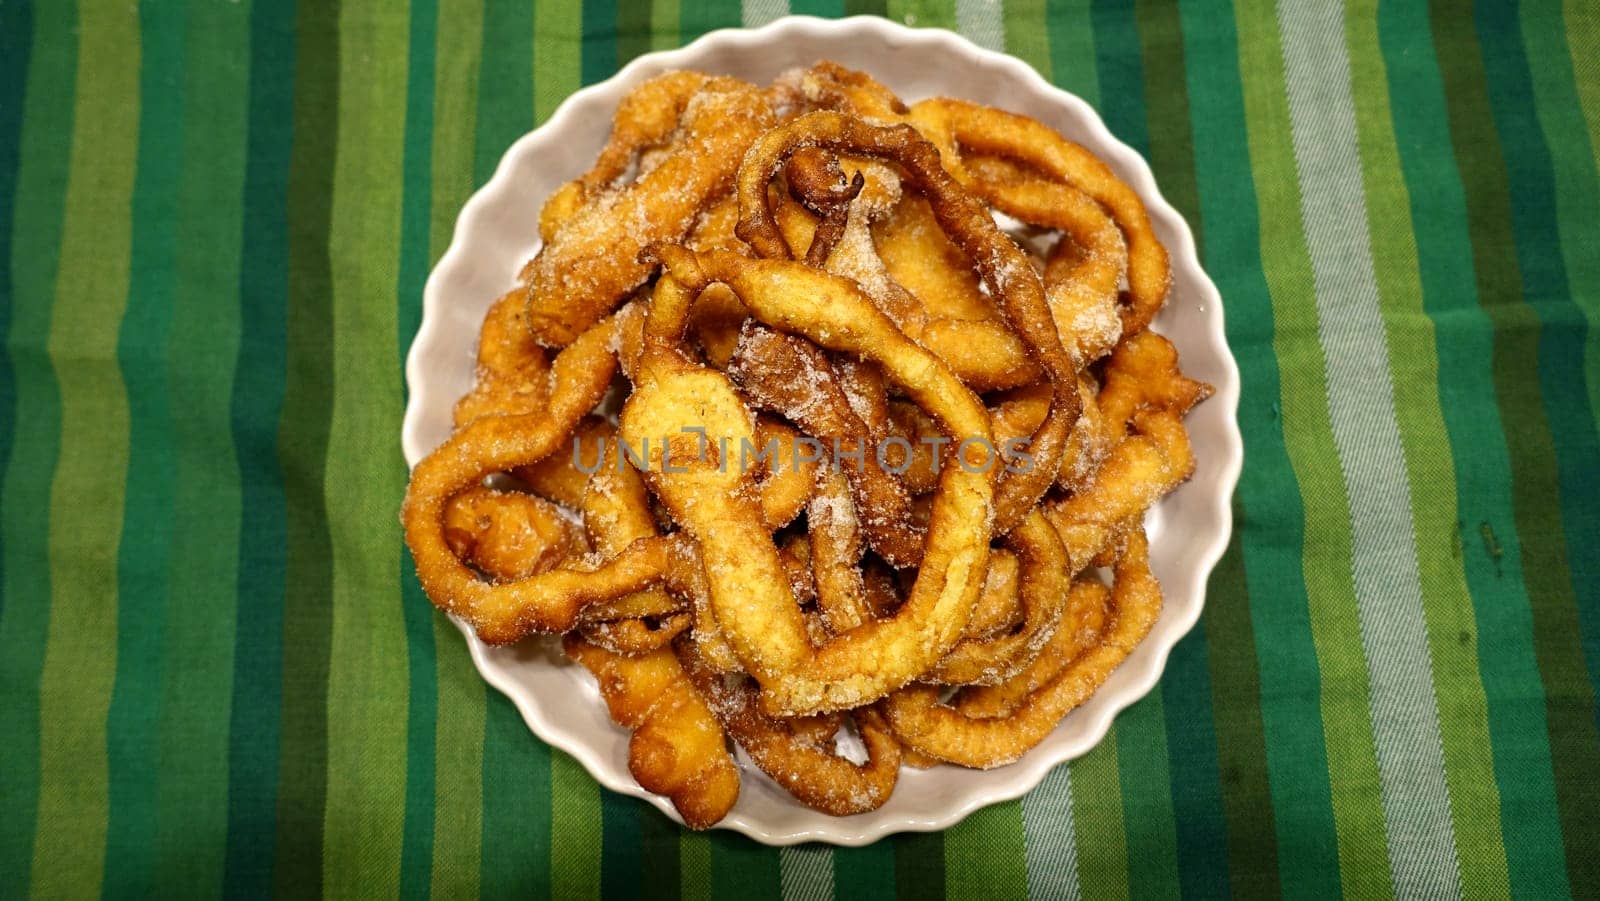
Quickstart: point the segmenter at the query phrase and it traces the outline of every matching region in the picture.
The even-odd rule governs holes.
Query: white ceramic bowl
[[[1141,195],[1173,262],[1173,295],[1155,325],[1178,345],[1186,373],[1215,385],[1217,393],[1187,418],[1198,466],[1193,478],[1149,514],[1152,565],[1165,590],[1165,608],[1149,636],[1088,702],[1068,716],[1046,740],[1012,766],[981,772],[943,765],[925,772],[906,768],[890,801],[876,811],[847,818],[829,817],[798,804],[745,760],[744,785],[737,805],[719,825],[772,845],[816,841],[859,846],[898,831],[944,829],[985,805],[1019,797],[1038,784],[1053,767],[1086,753],[1103,737],[1113,717],[1155,686],[1170,650],[1200,616],[1207,576],[1225,548],[1231,531],[1230,501],[1243,458],[1236,418],[1239,374],[1225,341],[1220,297],[1198,262],[1191,231],[1161,195],[1143,158],[1112,136],[1089,104],[1046,83],[1032,68],[1011,57],[986,51],[947,31],[910,29],[880,19],[861,17],[835,21],[793,16],[759,29],[714,31],[680,50],[642,55],[606,81],[573,94],[543,126],[522,137],[507,151],[491,180],[469,200],[460,215],[452,243],[426,283],[423,321],[406,362],[410,397],[403,428],[404,455],[412,465],[449,434],[451,406],[471,386],[477,332],[489,304],[512,284],[517,269],[537,250],[537,213],[548,194],[589,167],[606,138],[618,99],[641,81],[672,68],[734,75],[762,85],[786,69],[826,58],[869,72],[909,101],[943,93],[1034,116],[1095,152]],[[554,640],[531,640],[510,648],[489,648],[463,627],[473,660],[486,680],[513,700],[536,736],[572,755],[605,787],[649,801],[675,819],[670,803],[641,789],[626,769],[628,733],[610,722],[590,675],[565,660]]]

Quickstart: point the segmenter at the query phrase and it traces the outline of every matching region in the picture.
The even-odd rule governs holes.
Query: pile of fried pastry
[[[1146,511],[1194,470],[1183,417],[1211,388],[1181,374],[1174,345],[1148,328],[1169,295],[1170,262],[1136,193],[1094,155],[1033,118],[940,97],[908,105],[867,75],[824,61],[759,87],[730,77],[675,71],[647,80],[624,98],[594,168],[554,193],[538,216],[542,247],[483,321],[475,386],[454,408],[455,432],[414,468],[403,510],[404,533],[428,597],[491,644],[559,633],[566,654],[593,673],[612,719],[631,731],[629,769],[644,789],[667,796],[691,828],[719,822],[738,800],[741,770],[733,746],[803,804],[836,816],[872,811],[890,799],[902,765],[992,768],[1016,761],[1097,689],[1152,628],[1162,606],[1142,524]]]

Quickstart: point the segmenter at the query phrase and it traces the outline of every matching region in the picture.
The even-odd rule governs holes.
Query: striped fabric
[[[0,2],[0,702],[0,893],[50,896],[263,894],[953,898],[1189,895],[1600,896],[1600,165],[1600,9],[1587,0],[1355,2],[992,0],[720,0],[413,0],[406,2]],[[1233,545],[1213,578],[1202,625],[1176,649],[1158,690],[1121,716],[1103,744],[1019,801],[985,809],[943,834],[899,836],[862,849],[766,848],[729,833],[687,834],[644,803],[602,791],[574,761],[533,739],[512,707],[477,677],[458,637],[421,595],[399,537],[401,360],[418,325],[421,287],[463,203],[510,143],[581,85],[606,78],[628,59],[719,27],[761,24],[786,13],[878,13],[1008,51],[1099,108],[1113,131],[1148,157],[1166,194],[1190,221],[1227,305],[1229,338],[1242,370],[1246,456]]]

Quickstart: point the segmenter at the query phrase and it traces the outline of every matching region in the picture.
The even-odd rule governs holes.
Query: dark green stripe
[[[550,752],[548,746],[531,734],[514,706],[496,691],[488,691],[482,768],[483,812],[481,827],[480,891],[486,896],[549,895],[550,796]],[[534,103],[533,68],[534,11],[532,5],[511,0],[488,0],[484,7],[482,53],[479,76],[474,167],[475,182],[486,183],[506,149],[533,126]]]
[[[1220,896],[1228,889],[1226,839],[1207,647],[1204,637],[1193,633],[1172,649],[1162,680],[1161,698],[1165,722],[1171,810],[1174,824],[1177,883],[1185,895]],[[1203,254],[1203,233],[1196,178],[1183,38],[1177,5],[1140,0],[1135,11],[1145,68],[1144,96],[1150,141],[1149,158],[1162,195],[1185,217]]]
[[[325,707],[332,621],[332,551],[325,500],[324,479],[333,400],[333,287],[329,250],[339,86],[338,4],[302,0],[297,10],[295,91],[289,185],[287,377],[278,448],[286,489],[287,541],[283,644],[283,705],[277,814],[275,892],[303,897],[320,893],[323,879],[323,822],[327,782],[328,732]]]
[[[43,666],[52,589],[48,560],[49,498],[60,447],[61,392],[46,352],[59,260],[74,114],[73,94],[77,65],[74,10],[69,4],[51,3],[40,8],[32,23],[26,84],[15,85],[23,93],[23,121],[18,148],[9,266],[13,298],[7,347],[15,374],[16,424],[0,507],[0,532],[3,536],[5,604],[0,619],[0,684],[6,700],[8,755],[0,771],[0,872],[8,873],[17,894],[28,891],[36,833],[40,770],[40,729],[39,682]]]
[[[717,830],[711,834],[712,856],[712,897],[721,901],[739,901],[743,899],[775,897],[779,895],[781,883],[778,849],[759,844],[743,835],[726,830]]]
[[[872,15],[883,16],[887,15],[887,0],[844,0],[845,15]]]
[[[1570,548],[1591,548],[1600,537],[1600,479],[1594,475],[1600,447],[1584,381],[1573,376],[1583,372],[1589,322],[1572,298],[1557,220],[1556,180],[1550,150],[1536,112],[1532,77],[1522,39],[1522,25],[1515,3],[1481,2],[1479,20],[1491,106],[1506,153],[1507,173],[1523,294],[1542,322],[1539,362],[1540,385],[1551,421],[1561,425],[1552,431],[1558,468],[1565,544]],[[1600,690],[1600,555],[1581,551],[1566,555],[1571,570],[1572,590],[1579,609],[1577,618],[1591,682],[1590,705]]]
[[[237,613],[228,774],[229,815],[225,875],[228,893],[245,896],[264,896],[273,884],[280,747],[282,734],[287,528],[285,488],[277,453],[277,429],[282,413],[286,381],[289,230],[285,201],[289,183],[295,84],[295,49],[291,11],[266,0],[257,0],[251,11],[248,152],[244,198],[244,244],[238,288],[242,338],[233,383],[232,412],[233,440],[243,487],[242,505],[249,522],[238,542]]]
[[[869,846],[858,848],[836,848],[833,853],[835,894],[839,899],[885,899],[893,896],[896,891],[896,857],[894,844],[887,841],[880,841]]]
[[[600,889],[603,897],[641,897],[647,885],[657,890],[666,887],[662,884],[670,882],[675,895],[677,886],[677,865],[676,842],[672,844],[671,871],[666,873],[645,866],[641,818],[655,813],[644,809],[644,802],[607,790],[601,790],[602,839],[601,880]]]
[[[683,830],[678,824],[642,801],[632,800],[631,804],[635,810],[642,839],[642,854],[634,864],[639,868],[644,897],[658,899],[675,899],[681,896],[682,882],[680,840]]]
[[[610,77],[618,69],[620,50],[618,41],[619,31],[619,0],[583,0],[582,25],[581,78],[584,85],[592,84]]]
[[[939,832],[898,833],[891,839],[894,855],[895,894],[899,901],[936,901],[945,897],[944,848],[943,834]]]
[[[1320,703],[1320,674],[1310,626],[1304,571],[1305,517],[1295,475],[1289,463],[1279,411],[1280,386],[1278,363],[1274,352],[1272,306],[1261,264],[1260,221],[1245,124],[1236,27],[1233,17],[1185,4],[1182,9],[1199,203],[1207,229],[1204,264],[1227,302],[1227,336],[1241,369],[1243,402],[1238,413],[1247,459],[1237,494],[1235,533],[1246,575],[1248,610],[1262,693],[1248,702],[1260,704],[1281,879],[1285,893],[1306,895],[1339,891],[1340,875]]]
[[[32,16],[31,3],[17,2],[0,6],[0,371],[9,375],[0,381],[0,474],[4,473],[10,460],[16,409],[16,373],[13,369],[7,340],[15,294],[11,263],[13,219],[22,136],[25,89],[31,48]],[[0,529],[0,620],[4,615],[5,601],[4,534]]]
[[[1499,140],[1485,127],[1494,122],[1485,70],[1472,23],[1436,2],[1432,8],[1432,29],[1444,79],[1451,136],[1466,191],[1468,227],[1473,254],[1478,300],[1494,324],[1493,377],[1510,453],[1515,519],[1520,534],[1541,537],[1521,543],[1522,565],[1533,608],[1535,638],[1545,689],[1553,766],[1572,891],[1581,897],[1600,893],[1600,856],[1595,853],[1593,825],[1600,817],[1600,787],[1591,776],[1600,770],[1600,740],[1596,733],[1593,690],[1578,639],[1581,634],[1561,519],[1559,470],[1545,403],[1554,399],[1542,374],[1539,318],[1526,300],[1516,267],[1507,264],[1510,250],[1517,247],[1506,159]]]
[[[617,64],[621,65],[650,50],[651,42],[651,0],[615,0],[617,36],[615,51]]]
[[[1379,32],[1392,98],[1393,119],[1402,172],[1408,187],[1425,309],[1436,326],[1440,385],[1441,411],[1454,453],[1461,528],[1454,542],[1463,563],[1480,638],[1480,663],[1501,804],[1504,844],[1511,884],[1536,896],[1567,893],[1541,679],[1536,660],[1531,612],[1522,574],[1520,542],[1511,496],[1511,466],[1493,382],[1492,323],[1478,305],[1472,270],[1460,264],[1472,254],[1463,184],[1452,149],[1443,87],[1432,44],[1427,10],[1419,6],[1387,4],[1380,8]]]
[[[408,653],[408,692],[405,809],[399,886],[403,895],[422,898],[431,892],[434,815],[438,689],[435,664],[434,609],[419,585],[409,553],[401,551],[398,577]],[[421,322],[423,288],[431,261],[432,153],[437,11],[435,0],[413,0],[410,11],[410,35],[404,144],[401,240],[397,289],[398,374],[402,381],[404,357]]]
[[[1212,689],[1213,727],[1217,737],[1217,776],[1222,786],[1220,815],[1225,819],[1226,874],[1230,891],[1239,897],[1263,897],[1280,895],[1277,840],[1260,699],[1262,695],[1261,675],[1256,665],[1258,654],[1249,616],[1251,604],[1239,539],[1232,542],[1209,581],[1207,591],[1207,608],[1202,620]],[[1242,512],[1235,504],[1235,522],[1242,521]]]
[[[147,4],[139,9],[145,56],[140,73],[139,167],[134,191],[129,298],[119,338],[118,361],[128,392],[130,427],[126,505],[118,557],[116,682],[107,723],[108,760],[110,771],[106,859],[103,889],[107,896],[152,893],[156,887],[153,837],[158,833],[158,769],[148,762],[158,760],[165,602],[168,595],[176,484],[175,450],[164,363],[176,278],[175,222],[179,216],[177,188],[182,172],[183,78],[182,10]]]

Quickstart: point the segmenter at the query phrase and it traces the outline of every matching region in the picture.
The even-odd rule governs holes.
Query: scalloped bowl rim
[[[1056,766],[1087,753],[1103,738],[1115,716],[1155,687],[1173,646],[1194,627],[1203,606],[1206,580],[1231,538],[1231,499],[1242,467],[1243,447],[1236,419],[1240,387],[1237,367],[1225,340],[1221,297],[1200,264],[1190,228],[1159,192],[1145,159],[1113,136],[1093,108],[1079,98],[1047,83],[1035,70],[1015,58],[979,47],[949,31],[910,28],[865,15],[836,20],[791,15],[760,28],[714,30],[682,48],[640,55],[607,80],[579,90],[563,101],[546,123],[521,137],[504,154],[491,179],[470,198],[459,214],[451,243],[425,284],[422,321],[406,360],[409,395],[401,441],[408,465],[413,465],[443,438],[437,415],[448,410],[464,386],[444,384],[428,370],[450,336],[445,310],[451,302],[486,307],[491,298],[463,298],[458,285],[475,262],[475,245],[489,241],[487,209],[522,190],[514,180],[533,158],[555,152],[561,136],[600,111],[608,128],[611,112],[626,89],[665,69],[707,68],[706,60],[793,40],[804,45],[847,42],[877,42],[892,50],[906,49],[996,73],[1023,95],[1044,99],[1076,127],[1071,137],[1098,153],[1142,198],[1172,258],[1175,300],[1180,287],[1198,311],[1180,334],[1157,322],[1183,349],[1186,371],[1198,352],[1216,393],[1190,417],[1199,465],[1196,477],[1180,489],[1208,519],[1204,533],[1182,538],[1186,562],[1180,573],[1159,572],[1168,601],[1157,626],[1116,673],[1048,739],[1011,766],[983,772],[976,788],[916,810],[914,802],[851,817],[831,818],[789,801],[794,810],[775,810],[768,795],[781,792],[744,760],[746,796],[754,783],[766,783],[754,809],[746,809],[745,797],[717,827],[732,829],[767,844],[788,845],[811,840],[858,847],[899,831],[932,831],[947,828],[984,806],[1018,798],[1038,785]],[[534,735],[574,757],[605,788],[649,801],[669,817],[679,819],[666,799],[643,790],[631,777],[619,749],[627,735],[617,726],[606,748],[555,715],[558,711],[517,681],[518,666],[555,666],[560,653],[527,641],[519,652],[488,648],[459,620],[474,663],[487,682],[511,698]],[[896,798],[915,780],[927,787],[970,771],[941,767],[924,772],[905,771]],[[1162,550],[1161,515],[1171,496],[1152,512],[1152,557]],[[1016,106],[993,98],[971,97],[1004,107]],[[590,681],[591,705],[604,712]],[[961,86],[942,89],[960,97]]]

